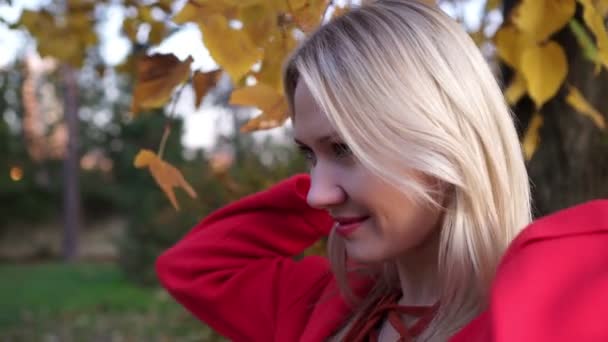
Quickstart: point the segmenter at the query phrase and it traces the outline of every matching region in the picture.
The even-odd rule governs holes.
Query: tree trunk
[[[62,252],[65,261],[72,261],[77,257],[78,251],[78,235],[80,223],[79,173],[78,136],[78,86],[74,69],[66,65],[62,66],[62,73],[64,85],[64,119],[67,127],[68,137],[66,151],[64,158],[63,169],[63,192],[64,230]]]
[[[583,56],[583,52],[570,31],[566,28],[552,38],[563,46],[568,55],[569,73],[566,81],[559,94],[540,110],[545,122],[540,130],[541,141],[537,151],[528,164],[528,169],[531,180],[535,212],[536,216],[544,215],[582,202],[597,198],[608,198],[608,132],[603,132],[588,118],[581,115],[566,103],[567,85],[572,85],[579,89],[590,103],[606,117],[608,110],[608,72],[604,67],[599,75],[594,76],[594,65]],[[530,99],[524,99],[513,109],[521,124],[521,131],[524,131],[535,109]],[[509,0],[505,2],[505,19],[515,1]],[[580,5],[577,12],[577,17],[582,18]]]

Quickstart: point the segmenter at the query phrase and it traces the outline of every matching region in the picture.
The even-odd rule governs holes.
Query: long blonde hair
[[[285,92],[293,114],[293,99],[297,82],[304,82],[335,128],[362,164],[376,174],[418,200],[437,205],[433,191],[403,176],[404,168],[424,173],[449,186],[440,235],[438,262],[440,306],[436,316],[419,340],[445,340],[478,314],[486,306],[486,294],[499,259],[510,242],[531,219],[529,182],[513,120],[500,89],[487,64],[474,43],[459,25],[439,9],[415,0],[378,0],[354,9],[322,26],[303,42],[285,63],[284,76]],[[349,293],[344,245],[342,239],[332,233],[328,245],[328,252],[338,283],[346,297]],[[394,266],[388,264],[377,269],[378,277],[375,288],[358,307],[374,304],[384,292],[397,286]]]

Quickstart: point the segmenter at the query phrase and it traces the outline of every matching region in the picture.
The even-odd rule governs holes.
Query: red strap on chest
[[[378,303],[368,314],[363,315],[353,324],[348,332],[345,336],[344,341],[363,342],[377,342],[379,329],[382,321],[386,318],[400,336],[399,342],[406,342],[417,336],[426,328],[436,312],[437,306],[401,306],[396,303],[400,295],[396,293],[384,297]],[[419,318],[410,328],[406,327],[401,320],[401,315],[417,316]]]

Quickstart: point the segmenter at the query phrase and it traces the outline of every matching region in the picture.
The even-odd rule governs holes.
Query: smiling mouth
[[[343,237],[347,237],[356,231],[364,221],[365,222],[370,216],[362,216],[358,217],[344,218],[338,217],[334,218],[337,224],[335,228],[337,233]]]

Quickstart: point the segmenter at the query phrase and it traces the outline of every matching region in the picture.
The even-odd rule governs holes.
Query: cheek
[[[380,227],[379,233],[388,239],[396,241],[405,248],[413,247],[423,242],[434,232],[438,229],[439,218],[441,214],[441,210],[423,205],[419,205],[402,195],[400,196],[386,196],[379,207],[378,219]]]
[[[422,207],[416,207],[409,210],[403,210],[403,216],[400,221],[399,229],[402,236],[409,241],[410,246],[416,246],[421,244],[431,236],[435,231],[439,229],[438,225],[440,214],[439,209],[434,209]]]

